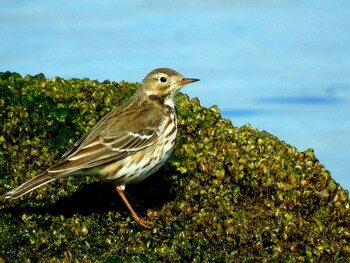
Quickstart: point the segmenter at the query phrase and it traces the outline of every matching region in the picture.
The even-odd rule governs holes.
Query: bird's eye
[[[161,77],[160,80],[161,82],[165,83],[167,80],[167,78],[165,77]]]

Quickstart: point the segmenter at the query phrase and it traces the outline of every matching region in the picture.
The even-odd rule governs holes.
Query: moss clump
[[[176,103],[179,117],[179,131],[176,148],[172,157],[157,173],[142,183],[127,187],[127,192],[133,197],[136,210],[156,223],[151,231],[143,230],[131,220],[128,212],[111,186],[101,184],[91,177],[76,177],[61,179],[15,201],[3,201],[0,206],[0,262],[38,262],[189,262],[350,262],[350,205],[348,193],[336,183],[310,150],[300,152],[266,132],[260,132],[247,125],[240,128],[233,127],[229,120],[222,119],[216,107],[202,108],[196,98],[191,100],[185,95],[179,95]],[[133,93],[138,84],[93,81],[86,79],[65,80],[57,77],[49,81],[41,74],[22,78],[18,73],[0,73],[0,175],[1,195],[53,164],[80,136],[97,123],[99,119]]]

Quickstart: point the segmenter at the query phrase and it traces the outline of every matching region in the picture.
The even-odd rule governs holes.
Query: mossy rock
[[[311,149],[302,152],[264,131],[259,131],[249,126],[234,127],[230,121],[222,118],[217,107],[203,108],[197,99],[190,100],[186,95],[180,94],[176,102],[179,120],[179,130],[176,147],[171,158],[158,172],[139,184],[127,187],[126,191],[139,214],[155,222],[153,230],[144,230],[134,223],[112,186],[102,184],[92,177],[70,177],[58,180],[14,201],[3,200],[0,205],[0,262],[226,262],[350,262],[350,205],[348,193],[333,180],[330,174],[317,159]],[[0,73],[0,195],[53,165],[66,150],[103,116],[129,97],[139,85],[134,83],[71,79],[67,80],[57,77],[50,80],[41,74],[22,78],[18,73]]]

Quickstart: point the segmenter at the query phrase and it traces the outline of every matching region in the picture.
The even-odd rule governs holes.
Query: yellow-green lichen
[[[18,200],[4,201],[0,204],[0,262],[120,262],[348,262],[350,258],[350,205],[348,193],[331,178],[330,174],[317,159],[311,149],[301,152],[266,132],[257,130],[248,125],[238,128],[233,126],[229,120],[222,119],[218,107],[203,108],[197,99],[190,100],[186,95],[179,95],[176,103],[179,120],[179,130],[176,147],[170,160],[154,175],[142,183],[127,187],[127,193],[133,197],[135,209],[142,215],[155,222],[155,227],[149,231],[141,229],[132,219],[112,187],[102,184],[92,177],[79,177],[65,178],[40,188]],[[65,80],[58,77],[49,80],[42,74],[22,77],[15,73],[0,73],[0,195],[51,166],[76,140],[97,123],[99,119],[129,97],[139,85],[130,83],[101,82],[84,79]]]

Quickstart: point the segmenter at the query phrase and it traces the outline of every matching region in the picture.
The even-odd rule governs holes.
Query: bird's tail
[[[55,177],[51,174],[44,172],[27,181],[21,185],[14,189],[6,193],[3,197],[5,199],[16,199],[50,182],[58,178],[56,177]]]

